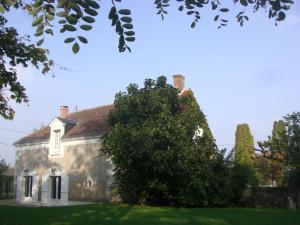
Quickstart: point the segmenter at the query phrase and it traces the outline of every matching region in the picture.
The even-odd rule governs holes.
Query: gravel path
[[[14,199],[10,199],[6,200],[0,200],[0,205],[12,205],[16,206],[18,204],[16,204]]]

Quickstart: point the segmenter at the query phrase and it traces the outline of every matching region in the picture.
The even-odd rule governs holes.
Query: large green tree
[[[300,187],[300,112],[294,112],[294,113],[286,115],[284,118],[285,130],[284,148],[279,151],[283,152],[284,158],[284,162],[286,169],[287,167],[286,176],[286,181],[289,186]]]
[[[226,193],[229,179],[228,180],[229,171],[224,162],[223,156],[218,149],[204,114],[200,108],[191,90],[184,96],[179,97],[182,109],[178,119],[180,126],[184,127],[181,151],[182,166],[184,177],[182,184],[181,182],[180,200],[180,204],[190,206],[222,206],[228,204],[229,199]],[[199,137],[195,136],[195,126],[203,132]]]
[[[295,112],[293,113],[288,115],[284,117],[284,120],[286,128],[286,145],[284,150],[285,156],[285,161],[287,165],[288,165],[293,169],[300,169],[300,112]]]
[[[184,205],[197,206],[222,205],[227,171],[222,156],[218,151],[215,142],[204,115],[190,90],[179,96],[178,90],[166,83],[166,77],[160,77],[155,81],[150,79],[146,80],[143,89],[134,84],[129,85],[126,92],[118,93],[115,98],[113,110],[110,115],[111,130],[102,138],[102,151],[110,157],[115,169],[115,182],[119,189],[120,195],[125,202],[167,205]],[[194,135],[197,128],[198,135]]]
[[[0,30],[1,34],[0,43],[0,112],[0,116],[6,119],[13,119],[14,115],[14,111],[8,102],[12,101],[18,103],[28,102],[24,86],[18,81],[17,76],[16,65],[21,65],[25,67],[31,64],[38,68],[42,68],[42,72],[46,73],[53,64],[52,60],[48,60],[48,50],[38,47],[42,45],[47,37],[55,35],[53,28],[55,26],[60,28],[60,33],[68,33],[70,36],[63,41],[67,44],[71,44],[73,53],[78,53],[81,44],[87,44],[88,40],[85,33],[93,28],[98,15],[101,11],[101,4],[110,4],[111,8],[107,14],[112,26],[113,26],[118,38],[118,49],[120,52],[131,51],[129,43],[135,41],[135,33],[133,27],[133,21],[130,9],[122,8],[120,4],[121,0],[102,1],[98,0],[31,0],[27,1],[21,0],[0,0]],[[261,9],[268,12],[268,17],[274,19],[276,26],[279,21],[285,20],[285,13],[294,2],[290,0],[266,0],[262,1],[244,0],[233,0],[237,9],[241,6],[245,9],[237,12],[236,19],[239,24],[243,27],[244,22],[249,20],[249,15],[246,14],[246,9],[250,7],[255,13]],[[216,22],[219,28],[226,26],[228,21],[225,16],[228,14],[229,9],[223,6],[221,0],[177,0],[178,10],[184,12],[192,18],[191,27],[194,28],[201,17],[202,11],[206,8],[212,10]],[[29,36],[23,37],[18,34],[15,28],[6,26],[5,13],[13,8],[20,10],[24,10],[32,16],[32,26],[36,28],[34,35],[37,39],[29,39]],[[168,0],[154,0],[154,5],[162,19],[166,16],[168,8],[171,4],[176,4]]]
[[[274,121],[273,126],[272,135],[268,137],[268,141],[258,142],[260,149],[257,149],[263,154],[257,154],[256,161],[256,166],[258,170],[261,184],[277,186],[282,184],[284,172],[284,163],[285,153],[284,153],[286,137],[286,129],[285,124],[283,120]]]
[[[271,136],[269,136],[267,141],[261,142],[258,143],[260,148],[259,151],[261,151],[266,161],[267,160],[271,160],[274,164],[278,166],[277,170],[278,169],[282,169],[286,176],[286,182],[291,186],[300,186],[300,112],[296,112],[287,115],[283,118],[284,119],[274,123],[273,131]],[[277,168],[272,165],[271,169],[275,169]]]

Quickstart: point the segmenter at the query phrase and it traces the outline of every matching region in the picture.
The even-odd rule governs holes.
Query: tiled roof
[[[50,134],[50,127],[48,126],[49,127],[42,128],[39,130],[29,135],[22,138],[13,144],[23,144],[28,143],[41,142],[49,140]]]
[[[98,136],[107,132],[109,127],[108,120],[108,115],[111,110],[113,106],[111,105],[105,105],[107,106],[102,106],[94,108],[71,113],[64,119],[63,118],[59,118],[62,122],[69,123],[69,121],[72,126],[67,129],[62,139],[66,139],[80,137],[87,137]],[[50,135],[50,127],[48,126],[37,131],[29,135],[24,137],[16,142],[15,143],[16,145],[30,143],[38,142],[49,141]],[[77,122],[75,126],[75,121]]]

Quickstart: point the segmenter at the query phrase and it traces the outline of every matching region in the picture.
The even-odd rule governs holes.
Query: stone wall
[[[291,202],[287,199],[289,198],[294,202],[296,207],[299,209],[300,207],[300,188],[296,188],[276,187],[258,187],[260,188],[252,189],[247,189],[243,197],[240,202],[241,206],[249,207],[268,208],[290,208],[291,206]]]

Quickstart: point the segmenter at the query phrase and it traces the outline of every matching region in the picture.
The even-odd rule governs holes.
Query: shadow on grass
[[[183,224],[218,225],[266,225],[270,224],[275,225],[296,225],[300,224],[300,210],[295,211],[279,209],[240,209],[236,208],[216,209],[210,208],[196,209],[151,207],[141,206],[115,205],[113,204],[98,204],[98,205],[42,208],[5,207],[0,206],[0,224],[3,225],[67,225],[105,225],[122,224],[127,225],[131,224],[140,225],[172,225]]]

